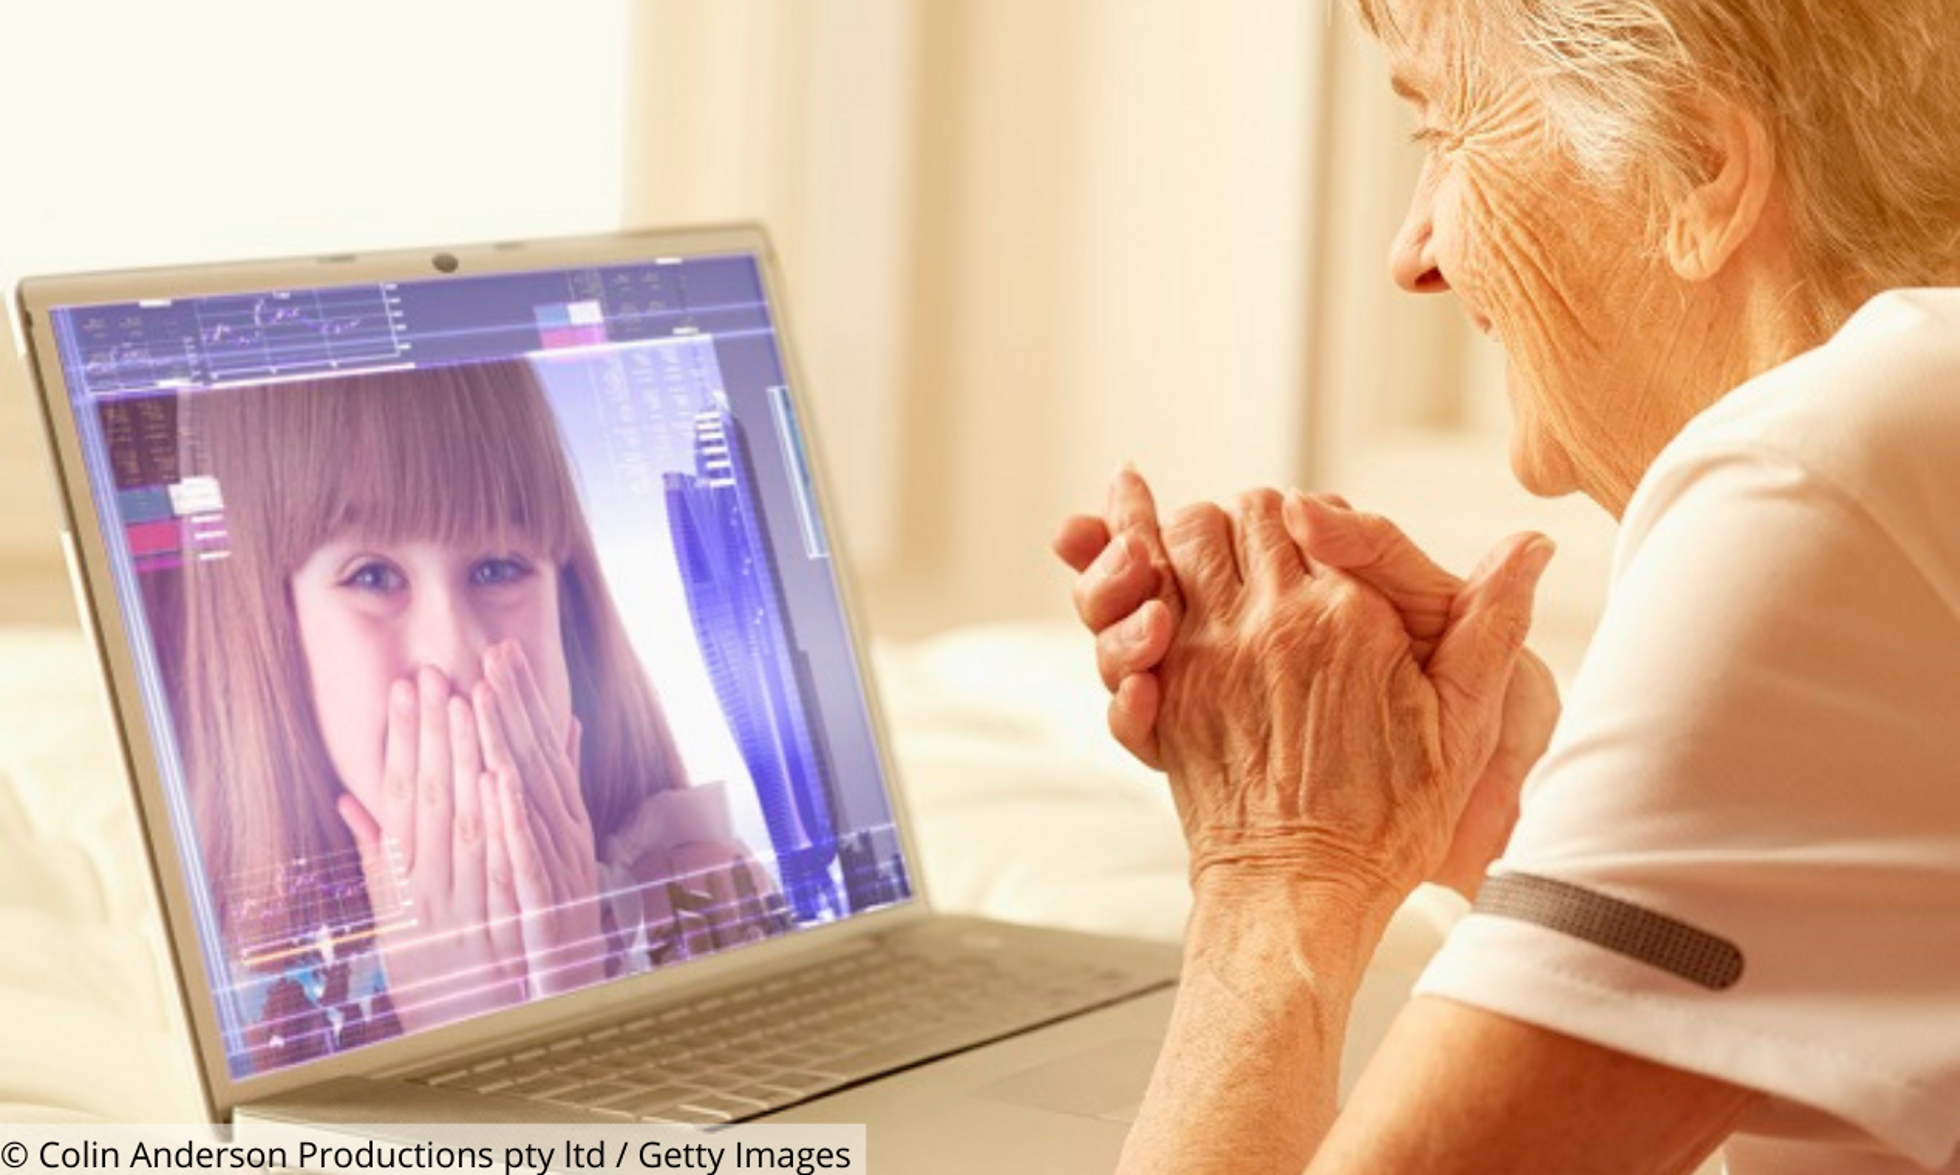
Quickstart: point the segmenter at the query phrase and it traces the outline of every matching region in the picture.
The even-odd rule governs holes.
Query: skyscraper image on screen
[[[670,527],[696,637],[734,740],[751,775],[777,861],[785,894],[801,923],[844,914],[830,869],[837,853],[830,801],[829,767],[800,683],[799,656],[775,562],[762,525],[746,439],[724,396],[716,392],[714,406],[694,416],[694,472],[666,472],[664,484]]]

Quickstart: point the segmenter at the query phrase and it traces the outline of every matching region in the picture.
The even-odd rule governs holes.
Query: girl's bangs
[[[522,359],[258,389],[267,409],[298,433],[284,442],[298,459],[274,476],[279,501],[271,512],[285,530],[275,538],[290,569],[326,540],[351,533],[378,543],[420,541],[490,550],[529,550],[560,564],[569,557],[580,515],[572,476],[553,418],[536,377]],[[281,404],[291,396],[307,402]],[[269,439],[283,430],[267,428]]]

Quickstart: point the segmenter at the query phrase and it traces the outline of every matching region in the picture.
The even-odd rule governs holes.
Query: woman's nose
[[[458,693],[466,694],[482,676],[482,656],[491,641],[486,629],[474,612],[462,601],[446,594],[417,600],[415,617],[410,627],[410,647],[407,651],[414,664],[434,666],[447,676]]]
[[[1395,237],[1389,259],[1392,278],[1398,286],[1411,293],[1441,293],[1450,290],[1450,285],[1441,272],[1436,256],[1433,211],[1433,183],[1426,170],[1413,195],[1403,223]]]

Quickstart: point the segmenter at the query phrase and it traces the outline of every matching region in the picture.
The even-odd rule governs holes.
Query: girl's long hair
[[[511,360],[190,393],[180,399],[180,475],[215,478],[229,535],[229,557],[186,561],[177,662],[177,726],[209,889],[233,959],[248,962],[363,923],[369,914],[352,841],[334,807],[342,788],[324,746],[294,612],[289,578],[319,545],[349,528],[379,543],[408,541],[539,550],[559,567],[559,609],[574,710],[583,725],[581,786],[598,841],[625,822],[646,795],[687,783],[669,727],[604,582],[555,420],[529,363]]]

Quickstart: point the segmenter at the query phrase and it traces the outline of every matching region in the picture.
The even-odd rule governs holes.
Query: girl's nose
[[[408,653],[414,663],[434,667],[448,676],[456,692],[467,695],[482,675],[482,656],[491,640],[479,618],[464,602],[446,593],[418,600]]]

